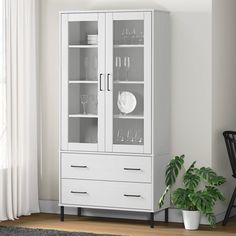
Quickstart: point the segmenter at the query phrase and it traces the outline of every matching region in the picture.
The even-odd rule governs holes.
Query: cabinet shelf
[[[133,84],[131,85],[136,84],[144,84],[144,81],[114,81],[114,84]]]
[[[69,84],[96,84],[99,82],[95,80],[94,81],[90,80],[92,81],[87,80],[89,81],[81,80],[71,80],[70,79]]]
[[[69,45],[69,48],[98,48],[98,45]]]
[[[144,119],[144,116],[142,115],[129,115],[118,114],[114,115],[114,118],[117,119]]]
[[[142,48],[145,46],[142,44],[116,44],[115,43],[114,48]]]
[[[98,115],[94,114],[69,114],[69,118],[98,118]]]

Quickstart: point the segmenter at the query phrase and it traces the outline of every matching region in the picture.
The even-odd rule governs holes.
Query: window
[[[0,0],[0,169],[5,168],[6,166],[7,157],[6,148],[7,145],[6,140],[7,142],[6,135],[6,128],[7,130],[6,123],[6,86],[5,65],[5,61],[4,56],[5,52],[5,48],[4,27],[4,21],[3,6],[3,0]]]

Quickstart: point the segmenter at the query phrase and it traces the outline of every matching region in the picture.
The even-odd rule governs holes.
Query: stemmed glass
[[[125,56],[124,59],[124,66],[126,71],[126,75],[125,76],[127,82],[128,80],[128,74],[130,67],[130,57],[129,56]]]
[[[143,32],[140,32],[138,42],[139,40],[139,44],[143,44],[144,42],[144,36]]]
[[[116,72],[117,76],[116,74],[116,80],[119,81],[120,80],[120,76],[121,62],[121,57],[117,56],[115,58],[115,64]]]
[[[131,38],[131,43],[134,44],[136,43],[136,37],[137,39],[136,35],[136,31],[134,27],[130,34]]]
[[[137,132],[136,141],[140,144],[144,143],[143,142],[143,135],[141,130],[138,130]]]
[[[123,44],[126,44],[130,43],[131,37],[131,33],[128,28],[123,28],[121,35],[122,37]]]
[[[86,114],[86,106],[85,106],[88,102],[88,95],[81,95],[80,97],[81,103],[83,106],[83,114]]]

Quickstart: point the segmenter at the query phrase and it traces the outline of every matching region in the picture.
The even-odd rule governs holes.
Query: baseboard
[[[83,209],[82,214],[82,215],[86,216],[116,218],[130,219],[143,220],[149,220],[150,215],[148,213],[138,212],[116,211],[112,210],[90,209]],[[49,213],[58,214],[60,213],[60,209],[58,205],[58,201],[46,200],[41,200],[39,201],[40,205],[40,212],[45,213]],[[183,223],[181,210],[175,209],[169,209],[169,222],[182,223],[182,221]],[[75,215],[77,214],[77,210],[78,209],[69,207],[71,208],[66,207],[65,210],[65,214],[71,215]],[[164,221],[164,211],[162,211],[155,214],[155,221]],[[226,212],[222,212],[222,213],[216,215],[216,221],[219,222],[223,221],[225,213]],[[201,217],[201,224],[208,224],[207,220],[205,217]],[[236,209],[233,209],[231,215],[236,215]]]

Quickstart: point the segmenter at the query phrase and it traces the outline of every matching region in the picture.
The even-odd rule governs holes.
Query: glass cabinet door
[[[151,100],[152,93],[151,86],[151,54],[151,12],[127,12],[123,13],[108,13],[106,18],[107,32],[114,32],[106,36],[107,50],[106,54],[107,82],[107,88],[106,97],[107,105],[106,118],[107,122],[106,137],[106,151],[117,152],[144,153],[151,153]]]
[[[101,14],[65,14],[62,18],[62,30],[61,35],[62,47],[61,54],[62,72],[61,70],[62,82],[61,86],[62,92],[62,114],[62,132],[61,137],[62,149],[68,150],[93,151],[104,151],[104,96],[102,80],[104,76],[105,56],[104,44],[105,26],[105,16],[102,12]]]

